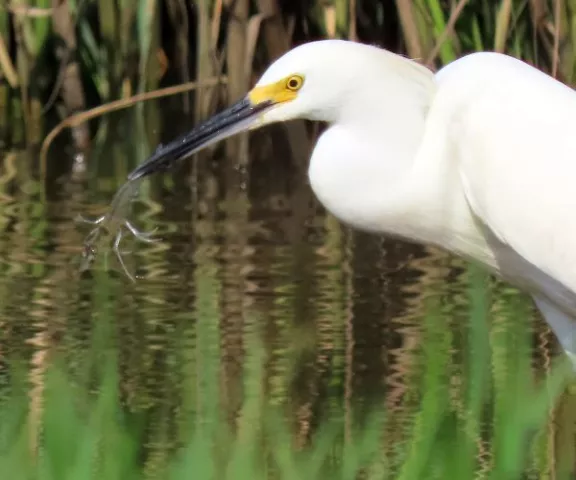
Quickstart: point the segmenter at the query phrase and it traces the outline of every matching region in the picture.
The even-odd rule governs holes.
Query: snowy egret
[[[329,126],[319,138],[310,159],[309,180],[314,193],[329,212],[351,227],[434,245],[484,265],[487,269],[529,293],[576,367],[576,93],[567,86],[523,62],[506,55],[488,52],[469,54],[434,73],[414,61],[373,46],[338,40],[325,40],[297,46],[272,64],[245,98],[182,137],[160,148],[128,177],[132,181],[169,167],[176,161],[238,132],[296,118],[327,122]]]

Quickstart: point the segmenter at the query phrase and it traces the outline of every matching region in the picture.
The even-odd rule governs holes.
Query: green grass
[[[56,356],[40,382],[43,388],[38,399],[28,386],[29,372],[12,362],[9,370],[11,381],[5,381],[0,409],[0,472],[9,473],[9,479],[82,479],[121,480],[145,478],[178,479],[403,479],[522,479],[527,472],[540,479],[551,468],[558,479],[569,478],[551,458],[546,431],[550,421],[550,411],[569,383],[567,364],[561,361],[550,373],[536,382],[530,368],[530,341],[523,303],[505,290],[495,300],[496,315],[489,307],[484,276],[471,269],[468,305],[463,371],[456,373],[450,347],[454,341],[450,326],[453,304],[431,301],[425,318],[420,373],[410,380],[412,391],[405,396],[416,405],[409,426],[394,426],[394,413],[381,408],[382,400],[375,398],[361,406],[351,399],[351,407],[333,407],[320,412],[305,444],[295,442],[294,418],[289,406],[270,403],[264,390],[266,355],[257,321],[243,332],[246,350],[242,374],[242,402],[234,422],[223,414],[218,376],[220,358],[214,285],[208,264],[199,270],[198,344],[194,358],[183,362],[188,372],[181,402],[171,414],[178,418],[176,430],[168,431],[164,424],[156,422],[145,409],[127,408],[125,389],[120,380],[114,348],[109,348],[113,307],[101,310],[88,361],[73,373],[64,357]],[[495,329],[492,319],[506,310],[509,320]],[[191,350],[182,345],[182,355]],[[153,442],[150,435],[152,429],[156,438]]]

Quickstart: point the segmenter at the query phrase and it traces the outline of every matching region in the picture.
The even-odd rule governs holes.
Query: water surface
[[[454,389],[454,409],[462,401],[457,387],[466,381],[470,306],[467,264],[440,251],[350,230],[326,213],[310,191],[305,174],[307,156],[295,156],[280,126],[251,136],[250,163],[219,148],[145,183],[130,219],[142,229],[159,228],[160,242],[149,246],[128,239],[123,245],[128,266],[142,277],[133,284],[122,272],[113,256],[100,255],[93,269],[80,275],[77,268],[83,240],[91,228],[73,221],[77,214],[95,217],[102,214],[130,170],[150,153],[158,142],[175,137],[188,123],[161,128],[160,114],[151,107],[146,121],[131,112],[109,123],[104,139],[97,139],[84,168],[79,168],[65,142],[52,147],[46,179],[41,176],[36,153],[15,150],[3,153],[0,162],[0,354],[3,359],[20,358],[29,366],[30,403],[39,402],[45,370],[56,353],[64,354],[71,375],[80,375],[88,356],[112,350],[119,360],[120,386],[125,408],[150,414],[145,439],[148,462],[178,443],[179,413],[184,405],[198,410],[215,408],[234,425],[246,395],[245,375],[259,341],[264,347],[263,380],[258,386],[268,403],[282,406],[296,442],[304,445],[327,412],[344,412],[348,426],[361,419],[366,405],[380,405],[388,414],[385,448],[393,449],[406,438],[420,411],[426,391],[422,376],[431,357],[441,365],[445,383]],[[491,369],[505,386],[509,367],[506,359],[521,355],[530,356],[535,376],[545,374],[558,350],[556,342],[525,297],[514,289],[490,279],[493,297],[490,317]],[[544,446],[550,455],[532,471],[548,472],[553,464],[559,438],[574,440],[574,401],[568,397],[557,411],[551,412],[549,435]],[[533,347],[525,352],[515,351],[514,334],[528,331]],[[525,319],[509,314],[505,303],[510,300],[527,306]],[[431,323],[426,311],[431,304],[440,312]]]

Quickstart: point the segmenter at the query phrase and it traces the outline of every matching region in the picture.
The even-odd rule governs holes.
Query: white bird
[[[169,167],[174,161],[188,156],[213,143],[241,131],[300,117],[330,124],[317,141],[309,165],[309,182],[316,196],[331,214],[355,229],[390,235],[437,246],[478,263],[530,294],[576,368],[576,162],[576,93],[564,84],[521,61],[506,55],[488,52],[469,54],[434,73],[416,62],[376,47],[340,40],[323,40],[298,46],[271,64],[252,90],[238,103],[166,146],[162,146],[129,176],[130,181]]]

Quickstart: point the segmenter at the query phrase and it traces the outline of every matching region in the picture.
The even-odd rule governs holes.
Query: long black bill
[[[167,170],[176,162],[193,154],[210,145],[247,129],[254,121],[261,112],[271,106],[273,102],[263,102],[254,106],[246,96],[245,98],[218,114],[212,117],[189,132],[165,145],[160,145],[148,159],[129,174],[128,180],[135,180],[154,173]]]

